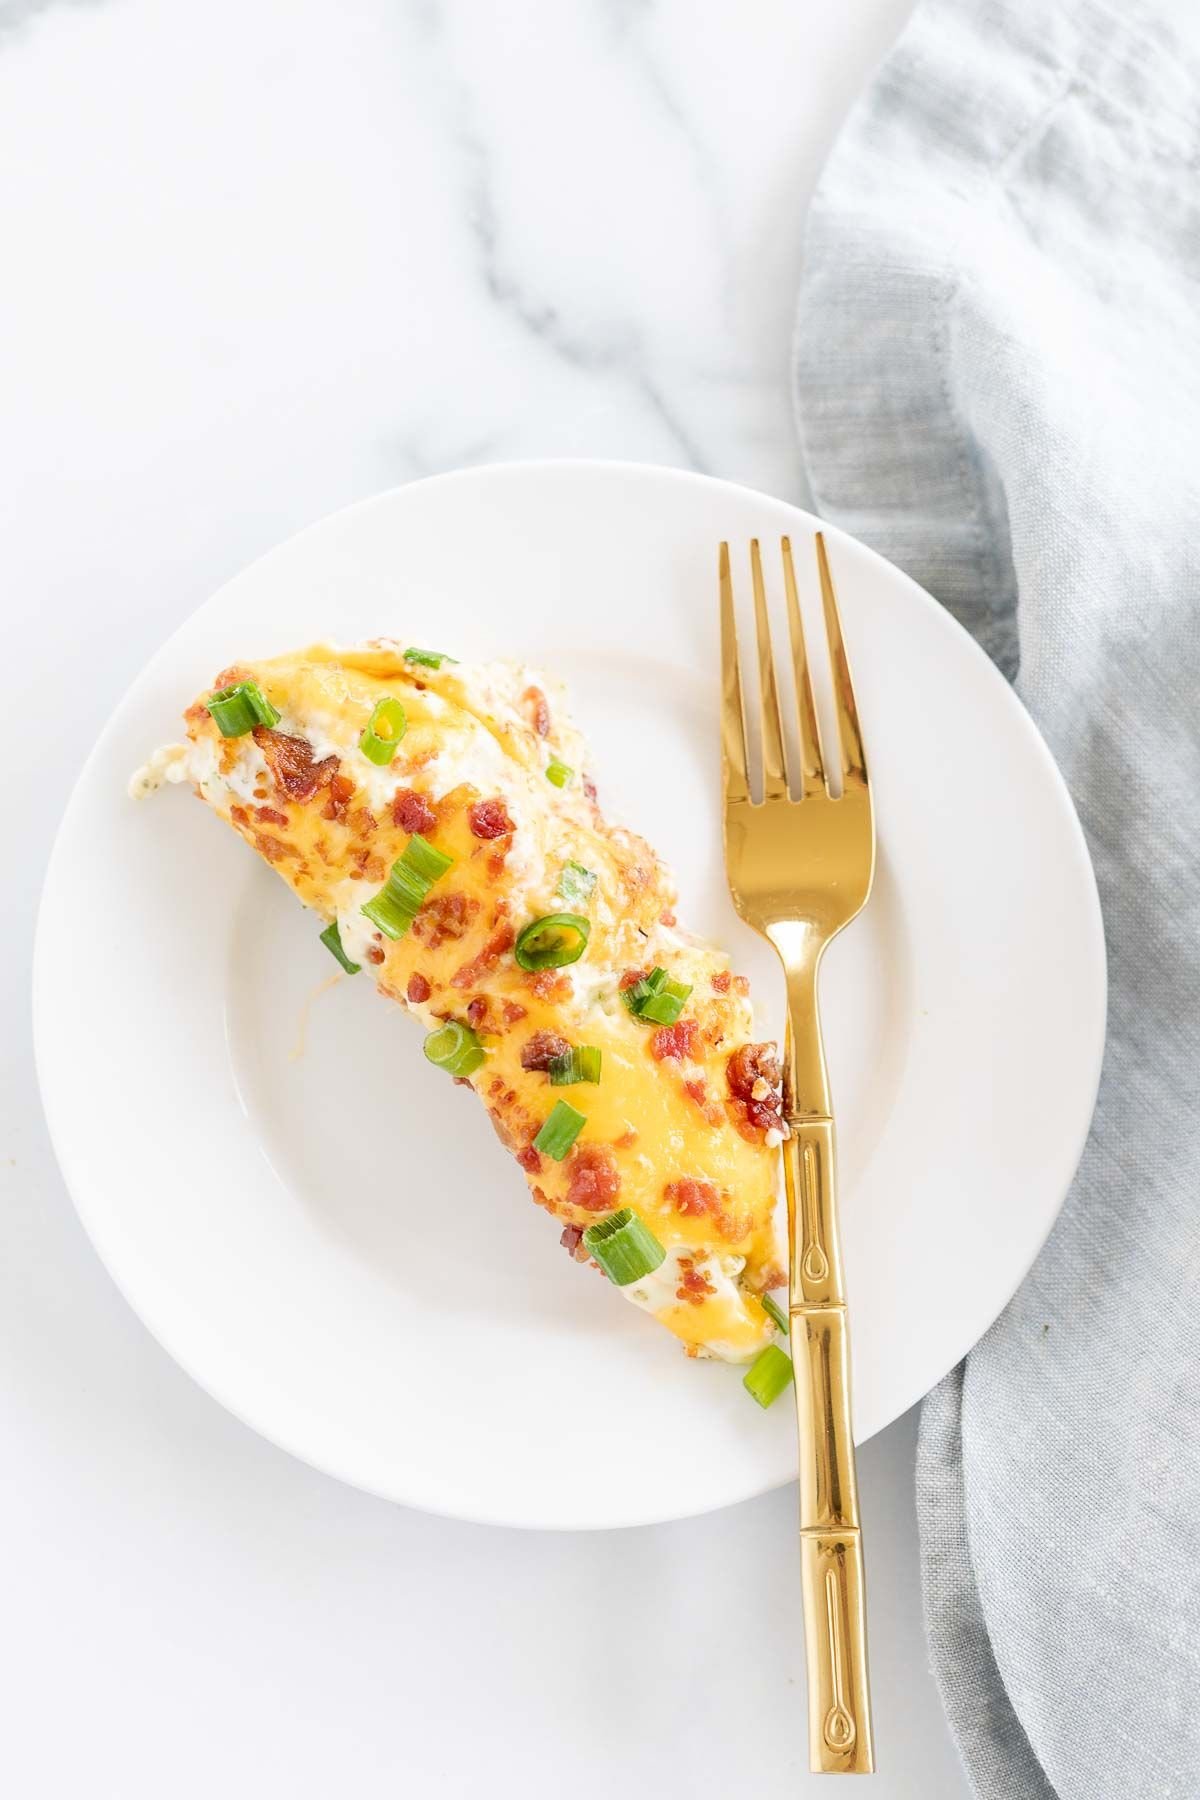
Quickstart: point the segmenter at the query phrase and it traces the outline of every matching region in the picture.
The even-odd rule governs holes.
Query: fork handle
[[[808,1680],[810,1768],[815,1772],[872,1773],[874,1764],[866,1640],[865,1585],[852,1430],[849,1341],[836,1206],[834,1124],[829,1112],[813,967],[801,980],[790,980],[785,1079],[786,1115],[791,1134],[783,1148],[789,1231],[789,1319],[799,1437],[801,1560]],[[797,1100],[819,1105],[820,1111],[799,1111]]]

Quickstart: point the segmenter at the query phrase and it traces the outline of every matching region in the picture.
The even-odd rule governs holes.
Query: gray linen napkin
[[[1200,61],[1195,4],[1106,7],[1097,0],[925,0],[835,146],[809,217],[795,366],[799,425],[818,509],[892,557],[952,609],[1011,675],[1065,773],[1090,842],[1106,918],[1111,976],[1110,1034],[1099,1109],[1079,1174],[1049,1245],[1005,1315],[925,1405],[917,1473],[928,1637],[946,1708],[976,1792],[990,1800],[1200,1796],[1200,826]]]

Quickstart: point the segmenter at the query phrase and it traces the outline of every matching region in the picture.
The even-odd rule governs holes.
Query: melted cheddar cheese
[[[689,1353],[748,1360],[772,1337],[772,1326],[756,1296],[782,1281],[774,1208],[782,1112],[774,1047],[755,1043],[747,985],[718,950],[677,928],[672,880],[644,840],[603,820],[586,769],[586,747],[567,719],[559,691],[543,677],[509,665],[413,665],[391,641],[348,650],[324,646],[223,671],[213,688],[253,679],[281,715],[275,727],[224,739],[201,699],[187,711],[188,742],[158,751],[130,785],[140,795],[167,781],[189,781],[324,921],[337,920],[344,951],[430,1030],[449,1017],[471,1024],[487,1054],[468,1080],[487,1108],[500,1140],[522,1166],[535,1201],[560,1222],[565,1248],[586,1263],[582,1230],[620,1207],[632,1207],[668,1252],[660,1270],[620,1291],[679,1336]],[[401,938],[385,938],[362,912],[416,831],[453,860]],[[590,934],[582,959],[566,967],[529,972],[513,956],[515,937],[530,921],[564,910],[588,914]],[[634,1016],[621,999],[622,988],[657,965],[692,989],[677,1024],[656,1027]],[[399,699],[408,721],[391,763],[381,768],[364,757],[358,742],[378,700]],[[538,1151],[532,1142],[560,1097],[586,1115],[586,1124],[562,1162]],[[551,1087],[548,1056],[583,1044],[603,1052],[600,1083]],[[568,861],[597,876],[587,902],[568,904],[556,891]],[[560,788],[546,774],[556,760],[572,771]]]

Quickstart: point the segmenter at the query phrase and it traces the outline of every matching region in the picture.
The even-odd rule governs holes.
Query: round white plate
[[[172,637],[122,700],[78,780],[48,871],[35,958],[38,1067],[57,1154],[84,1222],[111,1273],[153,1334],[212,1395],[268,1437],[322,1469],[383,1496],[469,1519],[544,1527],[610,1526],[685,1516],[758,1494],[795,1473],[793,1409],[758,1410],[727,1366],[687,1361],[672,1338],[567,1259],[477,1104],[421,1059],[416,1029],[365,980],[336,980],[314,924],[269,870],[183,789],[134,805],[125,781],[153,746],[181,735],[179,713],[224,665],[328,639],[394,634],[473,658],[520,656],[567,678],[607,812],[647,835],[678,873],[683,923],[728,944],[777,1032],[782,999],[772,955],[733,915],[723,879],[718,804],[717,540],[763,539],[773,579],[778,535],[790,532],[813,608],[812,517],[779,501],[701,476],[618,464],[563,463],[484,468],[408,486],[325,520],[231,580]],[[829,952],[822,996],[840,1137],[841,1196],[854,1344],[856,1436],[866,1439],[911,1405],[965,1353],[1005,1305],[1044,1240],[1073,1173],[1093,1109],[1103,1042],[1106,967],[1095,882],[1067,791],[1030,719],[975,643],[910,580],[855,541],[827,528],[876,789],[880,865],[869,909]]]

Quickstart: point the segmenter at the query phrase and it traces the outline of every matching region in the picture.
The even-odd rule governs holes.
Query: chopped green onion
[[[590,922],[581,915],[563,912],[544,916],[524,927],[516,939],[514,955],[519,966],[528,971],[562,967],[574,963],[582,956],[590,934]]]
[[[434,883],[452,866],[453,859],[436,849],[417,833],[409,839],[402,856],[392,865],[385,887],[360,909],[389,938],[398,939],[406,933]]]
[[[631,1209],[624,1208],[601,1220],[584,1232],[582,1241],[592,1256],[614,1284],[620,1287],[627,1286],[657,1269],[665,1259],[665,1249]]]
[[[628,1010],[638,1018],[661,1025],[672,1025],[677,1021],[692,990],[692,986],[669,979],[665,969],[656,965],[650,974],[622,991],[622,997]]]
[[[557,1161],[563,1161],[586,1122],[586,1117],[565,1101],[559,1100],[555,1105],[533,1141],[535,1149]]]
[[[213,693],[204,704],[224,737],[237,737],[250,732],[257,725],[272,727],[278,723],[281,715],[266,698],[256,682],[248,680]]]
[[[429,1061],[454,1077],[464,1077],[476,1070],[484,1060],[485,1052],[476,1034],[470,1027],[455,1020],[450,1020],[426,1036],[423,1052]]]
[[[743,1385],[761,1407],[768,1408],[794,1378],[791,1360],[777,1344],[771,1343],[761,1351],[744,1378]]]
[[[411,664],[436,670],[440,668],[444,662],[454,664],[458,663],[456,659],[445,654],[416,648],[408,648],[403,652],[404,660]]]
[[[404,708],[398,700],[390,696],[386,696],[377,702],[359,741],[360,751],[376,766],[387,766],[392,760],[399,742],[405,734],[407,722]]]
[[[561,789],[566,786],[574,774],[574,770],[557,758],[552,758],[546,768],[546,777],[552,784]]]
[[[760,1303],[779,1331],[787,1336],[790,1329],[788,1316],[769,1293],[764,1293],[759,1296]]]
[[[596,885],[597,879],[596,874],[577,862],[567,861],[559,878],[557,895],[570,906],[580,906],[588,901]]]
[[[345,951],[341,941],[339,924],[336,919],[319,935],[321,941],[334,956],[348,974],[359,972],[361,965],[350,960]]]
[[[571,1049],[568,1053],[553,1058],[549,1063],[548,1072],[551,1085],[572,1085],[582,1083],[600,1083],[602,1053],[600,1048],[593,1046],[579,1046]]]

